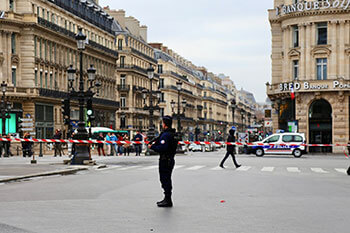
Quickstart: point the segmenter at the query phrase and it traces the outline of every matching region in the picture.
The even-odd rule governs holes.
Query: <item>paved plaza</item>
[[[260,158],[250,155],[238,155],[238,161],[244,166],[235,170],[231,160],[227,160],[225,170],[217,167],[225,151],[208,153],[199,152],[178,156],[173,176],[174,192],[174,207],[170,209],[160,209],[154,203],[162,198],[157,169],[157,157],[96,157],[98,163],[107,165],[101,168],[94,166],[73,175],[41,177],[0,184],[0,232],[54,232],[209,232],[259,232],[263,233],[270,232],[346,232],[348,228],[347,213],[349,208],[350,180],[345,171],[350,163],[345,156],[323,156],[307,155],[299,159],[288,156],[267,156]],[[22,158],[11,158],[6,161],[1,159],[0,163],[19,164]],[[41,163],[51,163],[51,158],[43,157]],[[53,158],[57,163],[60,158]]]

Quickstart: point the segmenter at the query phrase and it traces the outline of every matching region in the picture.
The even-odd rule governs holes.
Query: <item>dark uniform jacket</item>
[[[228,137],[227,142],[235,143],[236,142],[235,138],[236,137],[230,134]],[[227,145],[227,151],[230,152],[234,152],[235,150],[235,145]]]
[[[177,143],[177,142],[174,137],[175,135],[175,129],[166,129],[165,131],[161,133],[159,137],[157,138],[155,142],[150,148],[156,152],[160,153],[160,159],[173,159],[176,153]]]

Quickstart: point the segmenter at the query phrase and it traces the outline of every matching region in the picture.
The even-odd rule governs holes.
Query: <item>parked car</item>
[[[202,146],[194,143],[193,143],[189,145],[189,150],[194,152],[197,151],[202,151]]]
[[[302,133],[277,133],[279,134],[274,134],[268,137],[262,141],[254,142],[254,146],[250,146],[255,153],[257,157],[261,157],[265,154],[291,154],[298,158],[307,153],[307,146],[303,145],[306,144],[305,135]],[[263,146],[258,144],[260,143],[266,144]]]

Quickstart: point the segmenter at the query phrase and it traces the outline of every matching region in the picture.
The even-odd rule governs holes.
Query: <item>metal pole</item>
[[[1,105],[2,103],[1,117],[2,115],[2,134],[3,136],[6,135],[6,128],[5,130],[6,124],[6,112],[5,97],[5,92],[3,92],[2,100]]]
[[[178,128],[177,130],[179,134],[181,132],[181,128],[180,113],[180,90],[178,90],[178,107],[177,116]]]
[[[84,121],[84,94],[83,96],[84,88],[83,71],[83,51],[80,51],[80,72],[79,89],[79,121],[82,122]],[[84,125],[85,127],[85,122]]]
[[[151,135],[153,136],[154,127],[153,126],[153,115],[154,111],[153,106],[153,94],[152,83],[152,79],[150,79],[150,101],[149,99],[150,104],[149,108],[150,114],[149,124],[150,130],[152,133]]]

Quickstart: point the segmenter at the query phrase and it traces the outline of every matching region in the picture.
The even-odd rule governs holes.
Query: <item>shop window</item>
[[[292,29],[293,31],[293,46],[294,48],[299,47],[299,29],[297,25],[295,25],[295,27],[294,25]]]
[[[317,68],[317,80],[327,80],[327,58],[318,58],[317,60],[316,58]]]
[[[294,80],[298,80],[299,70],[299,60],[293,60],[293,78]]]
[[[322,45],[327,44],[327,23],[318,23],[317,26],[317,43],[318,45]]]

